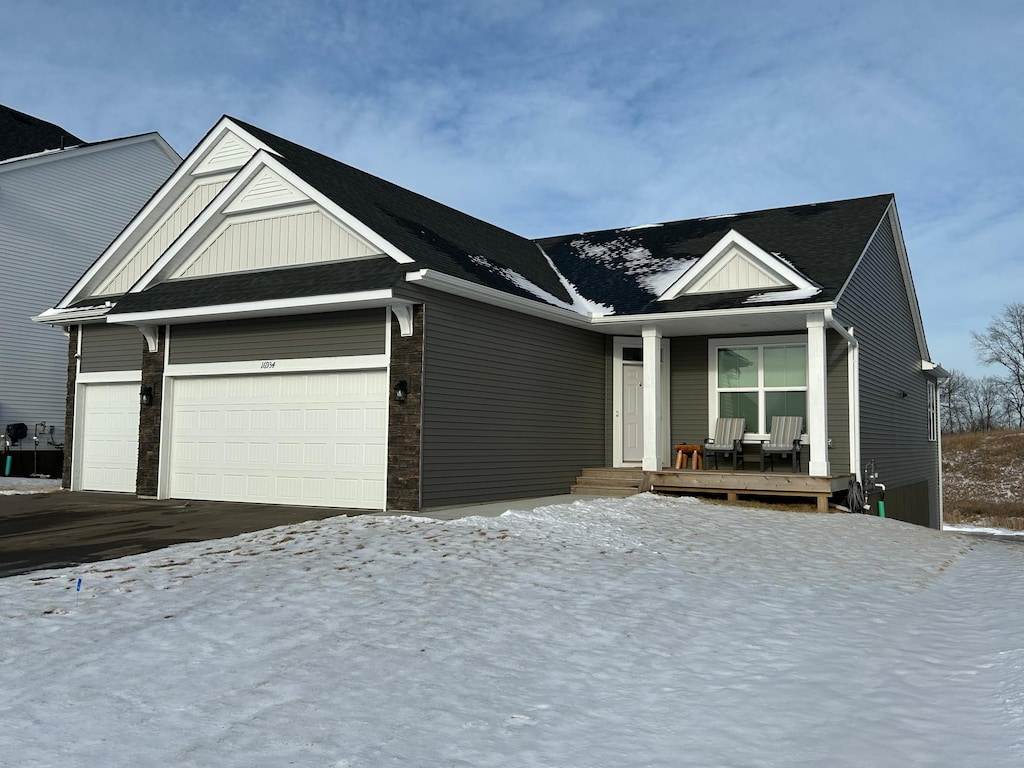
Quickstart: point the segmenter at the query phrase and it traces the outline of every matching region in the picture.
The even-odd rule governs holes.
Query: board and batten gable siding
[[[126,371],[140,371],[142,367],[142,355],[146,341],[139,329],[133,326],[103,324],[82,325],[80,373],[96,373]]]
[[[422,439],[422,507],[428,507],[567,493],[584,466],[601,466],[606,453],[606,341],[605,336],[462,298],[429,291],[415,293],[425,302]]]
[[[864,464],[875,459],[880,481],[892,490],[927,483],[927,493],[903,494],[903,505],[887,504],[886,513],[898,519],[934,527],[939,527],[938,444],[928,440],[927,376],[921,370],[922,361],[910,304],[891,227],[886,219],[876,233],[840,300],[836,314],[852,326],[859,343],[860,383],[861,457]]]
[[[379,254],[379,249],[373,247],[319,210],[304,210],[268,213],[255,217],[251,214],[227,221],[224,227],[204,249],[175,276],[196,277],[226,273],[367,257]]]
[[[118,267],[93,294],[98,296],[125,293],[199,214],[229,181],[229,175],[213,179],[198,179],[193,181],[174,210],[134,249],[132,255]]]
[[[381,308],[352,311],[178,325],[171,328],[168,363],[172,365],[275,359],[296,359],[361,355],[383,355],[386,350],[385,332],[388,310]]]

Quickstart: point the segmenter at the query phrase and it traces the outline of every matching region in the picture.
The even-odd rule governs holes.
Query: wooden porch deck
[[[728,501],[737,501],[741,496],[792,497],[814,499],[819,511],[827,511],[832,494],[844,492],[848,489],[853,474],[844,474],[827,477],[815,477],[787,472],[736,471],[672,469],[650,472],[628,468],[585,468],[572,489],[572,493],[624,496],[649,491],[670,493],[724,495]]]

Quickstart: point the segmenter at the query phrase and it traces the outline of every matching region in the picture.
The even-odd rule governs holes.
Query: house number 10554
[[[260,365],[260,369],[273,369],[276,365],[276,361],[262,361]]]

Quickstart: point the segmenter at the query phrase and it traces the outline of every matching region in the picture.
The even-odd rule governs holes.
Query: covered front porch
[[[723,496],[728,501],[737,501],[744,497],[785,498],[800,498],[815,502],[817,511],[826,512],[833,496],[847,491],[853,478],[852,473],[821,477],[789,472],[730,471],[720,470],[666,469],[647,471],[640,468],[584,468],[572,489],[572,493],[611,496],[627,496],[649,491],[655,492]]]
[[[749,484],[751,475],[763,476],[769,485],[777,485],[780,472],[756,473],[761,445],[772,439],[773,416],[799,417],[802,422],[799,469],[792,474],[808,478],[848,478],[859,467],[858,349],[851,332],[833,317],[829,307],[806,307],[735,312],[728,316],[674,318],[616,328],[636,335],[615,335],[611,345],[611,444],[607,459],[614,468],[635,468],[651,474],[687,467],[676,463],[676,445],[700,446],[715,433],[719,420],[743,418],[746,426],[742,436],[741,475]],[[731,469],[730,462],[720,462],[722,470]],[[845,489],[848,480],[835,481]]]

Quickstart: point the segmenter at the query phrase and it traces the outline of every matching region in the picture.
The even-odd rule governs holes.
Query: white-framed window
[[[803,336],[715,339],[709,340],[709,408],[713,422],[718,417],[743,417],[746,421],[746,434],[766,436],[770,432],[772,416],[803,416],[804,432],[808,432],[807,395],[807,339]]]
[[[930,380],[927,382],[928,434],[928,438],[930,442],[937,442],[939,431],[939,420],[938,397],[937,382]]]

